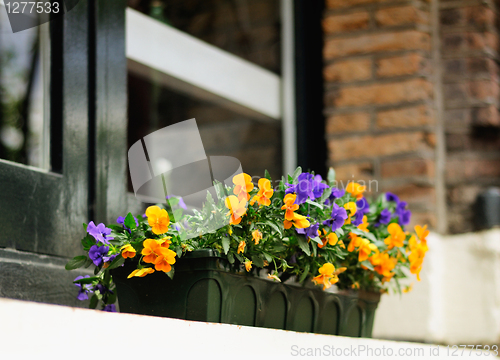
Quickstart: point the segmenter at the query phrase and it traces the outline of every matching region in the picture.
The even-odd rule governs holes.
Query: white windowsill
[[[143,359],[153,357],[198,359],[216,356],[220,358],[251,358],[255,359],[270,358],[276,359],[301,358],[299,351],[305,352],[309,349],[321,349],[325,358],[329,358],[324,349],[334,347],[349,351],[363,347],[375,349],[391,349],[397,355],[399,348],[409,352],[421,347],[427,357],[432,346],[423,344],[311,334],[243,326],[187,321],[174,319],[126,314],[108,313],[99,311],[23,301],[0,298],[0,358],[24,358],[34,354],[38,360],[49,355],[51,359],[66,358],[102,358]],[[374,358],[358,353],[355,359]],[[5,357],[4,355],[15,355],[15,357]],[[377,359],[386,357],[377,355]]]

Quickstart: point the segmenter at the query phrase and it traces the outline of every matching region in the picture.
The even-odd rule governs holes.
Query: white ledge
[[[233,325],[198,322],[147,316],[114,313],[0,298],[0,358],[5,359],[36,358],[67,359],[100,357],[104,358],[141,359],[153,357],[184,358],[194,359],[215,356],[219,358],[245,358],[260,359],[265,358],[284,359],[305,357],[313,351],[316,357],[332,358],[332,357],[364,359],[409,358],[417,357],[418,351],[422,352],[421,358],[428,358],[432,350],[434,357],[446,357],[446,349],[435,345],[312,334]],[[343,354],[331,355],[338,349],[342,349]],[[370,349],[375,353],[369,354]]]

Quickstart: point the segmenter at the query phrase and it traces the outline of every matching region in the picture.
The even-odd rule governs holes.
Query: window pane
[[[129,0],[128,5],[133,8],[155,18],[195,37],[276,73],[281,74],[280,50],[281,46],[280,37],[280,13],[279,0],[133,0]]]
[[[201,100],[174,90],[164,87],[145,78],[129,72],[128,80],[129,102],[129,119],[128,142],[129,147],[139,140],[156,130],[192,118],[196,119],[207,156],[229,156],[236,157],[241,163],[243,171],[253,176],[263,177],[266,168],[274,179],[281,179],[282,169],[282,149],[281,120],[262,120],[241,114],[205,100]]]
[[[13,34],[5,11],[0,11],[0,158],[24,164],[48,169],[48,127],[45,121],[47,110],[48,83],[46,77],[48,66],[48,23]]]

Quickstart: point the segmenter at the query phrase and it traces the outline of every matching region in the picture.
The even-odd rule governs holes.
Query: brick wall
[[[473,221],[473,209],[471,205],[475,201],[477,194],[492,185],[500,186],[500,120],[498,110],[499,91],[498,80],[498,30],[496,4],[491,1],[474,0],[466,1],[441,1],[439,14],[441,38],[441,51],[443,74],[444,119],[447,152],[446,157],[446,181],[449,227],[450,232],[456,233],[474,230]]]
[[[414,222],[436,223],[435,166],[435,114],[431,59],[432,49],[430,15],[430,4],[426,1],[333,0],[327,0],[323,23],[325,42],[324,46],[325,112],[327,119],[326,133],[329,151],[329,166],[335,166],[338,181],[358,180],[370,181],[372,192],[390,190],[409,202],[414,214]]]

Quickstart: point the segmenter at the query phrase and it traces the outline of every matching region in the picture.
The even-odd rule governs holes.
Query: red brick
[[[344,8],[360,5],[374,4],[387,2],[392,0],[326,0],[326,7],[331,9]]]
[[[499,112],[495,105],[491,105],[487,107],[473,108],[471,112],[472,123],[477,126],[493,126],[500,127],[500,121]]]
[[[486,6],[477,6],[465,8],[465,16],[468,25],[476,26],[475,27],[482,30],[495,25],[495,14],[493,10]]]
[[[341,56],[360,54],[365,54],[383,51],[412,50],[430,50],[430,37],[428,33],[414,30],[407,31],[364,35],[351,38],[332,39],[326,41],[324,48],[324,59],[330,59]]]
[[[347,132],[359,132],[368,130],[370,127],[370,122],[371,118],[370,114],[366,113],[350,113],[348,114],[340,114],[331,116],[327,119],[326,132],[329,134],[337,134]]]
[[[485,50],[489,48],[493,50],[498,50],[498,36],[492,33],[482,33],[472,32],[466,34],[465,37],[467,43],[468,49],[473,50]]]
[[[495,134],[495,132],[487,128],[484,129],[489,133],[489,136],[482,134],[482,136],[474,136],[468,133],[450,133],[446,134],[446,146],[449,153],[453,152],[470,151],[479,151],[494,152],[500,150],[500,137]],[[476,127],[476,131],[478,130]]]
[[[417,225],[423,226],[424,225],[428,225],[429,230],[430,229],[435,229],[437,225],[437,219],[436,214],[432,211],[422,212],[412,211],[412,213],[410,223],[406,228],[409,229],[413,229]],[[411,209],[411,204],[410,207]]]
[[[340,165],[334,166],[337,181],[353,181],[372,179],[374,170],[373,163],[369,162],[360,162],[362,163],[357,163]]]
[[[401,56],[380,59],[376,62],[377,70],[377,76],[382,77],[408,75],[420,73],[428,72],[429,65],[429,61],[421,55],[416,53],[412,53]]]
[[[444,26],[460,26],[465,25],[465,12],[463,8],[455,9],[457,8],[453,8],[451,9],[444,9],[439,12],[440,23]]]
[[[364,136],[354,136],[338,139],[329,140],[328,145],[330,153],[330,159],[337,161],[366,157],[373,157],[408,153],[428,148],[425,144],[424,134],[421,132],[410,132],[406,133],[397,133],[374,136],[370,135]]]
[[[454,182],[458,180],[473,179],[480,177],[500,177],[500,159],[464,159],[459,157],[448,158],[446,164],[446,178],[451,181]]]
[[[411,127],[429,125],[434,124],[434,118],[432,109],[425,105],[420,105],[418,106],[408,107],[397,109],[382,111],[377,114],[377,126],[382,128]]]
[[[347,32],[364,29],[368,29],[370,20],[368,12],[359,12],[355,13],[329,16],[324,19],[322,23],[324,32],[327,34],[332,34],[342,32]]]
[[[451,187],[447,189],[447,193],[448,199],[451,203],[461,203],[470,204],[474,203],[476,199],[478,194],[484,189],[480,186],[476,185],[463,185],[461,186]]]
[[[423,205],[423,207],[431,207],[435,203],[436,197],[434,188],[429,186],[422,186],[411,183],[395,186],[392,184],[383,185],[381,188],[382,191],[389,191],[398,195],[400,199],[409,203],[410,210],[412,204],[416,204]]]
[[[498,84],[492,81],[488,80],[480,80],[478,81],[471,81],[469,84],[470,95],[473,99],[478,100],[493,102],[498,98],[499,93],[499,89]]]
[[[359,59],[355,60],[342,61],[336,62],[325,67],[323,72],[325,80],[333,82],[338,81],[343,82],[359,80],[366,80],[371,78],[372,74],[372,63],[370,59]]]
[[[434,177],[435,171],[435,165],[434,161],[430,159],[416,158],[406,158],[408,159],[390,160],[383,160],[381,163],[381,174],[382,178],[400,178],[418,176],[426,176],[430,178]]]
[[[377,24],[380,27],[417,24],[429,24],[429,14],[413,6],[403,6],[399,7],[395,7],[382,9],[376,12],[375,17]]]
[[[461,33],[454,33],[452,34],[444,34],[442,38],[442,46],[443,52],[459,51],[463,49],[465,49],[464,48],[466,44],[466,38],[465,34]]]
[[[331,104],[337,107],[352,106],[375,105],[394,104],[402,102],[408,102],[431,98],[433,91],[432,83],[423,79],[412,79],[406,81],[390,83],[366,85],[362,86],[354,86],[342,88],[333,93],[328,93],[326,100],[327,104]]]

